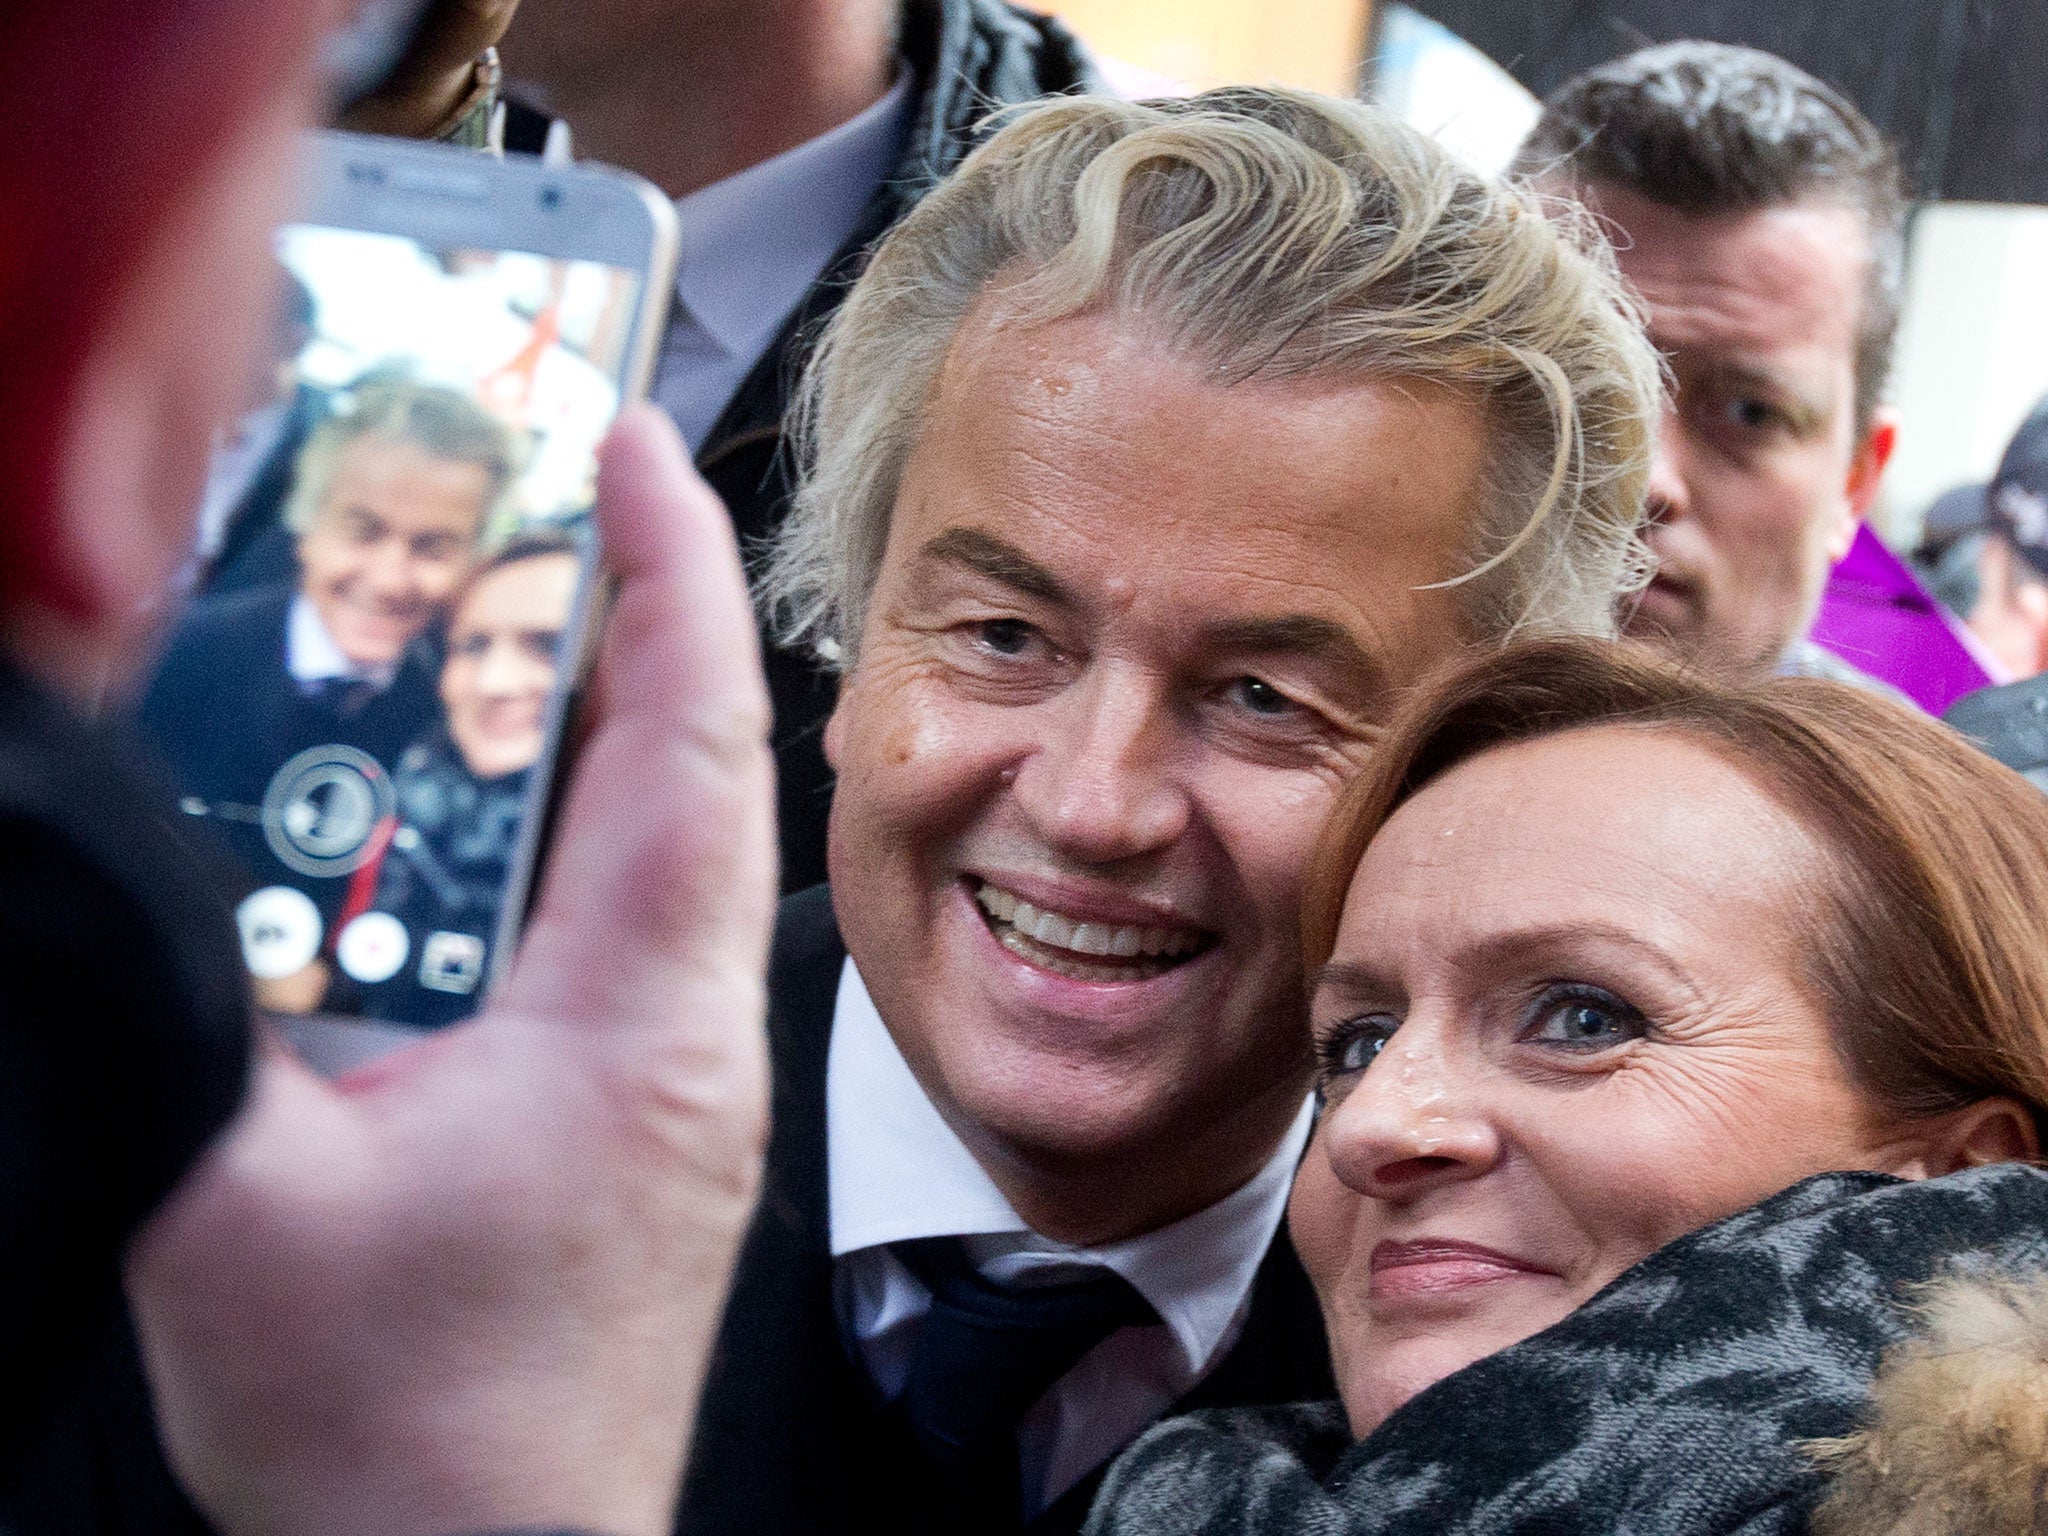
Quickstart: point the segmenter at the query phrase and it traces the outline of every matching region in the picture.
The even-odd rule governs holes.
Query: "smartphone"
[[[218,445],[206,487],[188,598],[140,695],[135,721],[168,770],[180,816],[218,848],[258,1006],[316,1027],[292,1032],[335,1063],[359,1054],[348,1038],[388,1041],[447,1026],[479,1010],[512,954],[533,881],[564,732],[601,589],[601,556],[592,522],[597,448],[623,403],[643,392],[673,286],[675,210],[655,188],[623,173],[331,132],[311,138],[306,212],[274,237],[283,294],[271,354],[240,422]]]

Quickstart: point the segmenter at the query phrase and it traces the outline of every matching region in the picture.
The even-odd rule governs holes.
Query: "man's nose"
[[[1483,1086],[1447,1059],[1440,1042],[1421,1031],[1403,1042],[1411,1027],[1405,1025],[1327,1113],[1321,1136],[1333,1173],[1349,1188],[1366,1197],[1397,1202],[1411,1200],[1444,1186],[1479,1177],[1498,1165],[1502,1137],[1484,1102]]]
[[[1682,421],[1675,407],[1667,404],[1658,421],[1653,444],[1650,473],[1646,489],[1646,510],[1649,521],[1655,524],[1665,524],[1683,520],[1690,514],[1690,499],[1685,476],[1685,450]]]
[[[414,559],[405,541],[394,539],[380,539],[370,547],[363,568],[367,581],[378,595],[393,600],[408,596],[417,588]]]
[[[1168,702],[1157,685],[1132,673],[1107,668],[1081,680],[1043,712],[1043,735],[1015,769],[1013,794],[1042,837],[1054,848],[1082,863],[1110,863],[1158,851],[1177,841],[1189,822],[1190,802],[1175,765],[1176,738]]]

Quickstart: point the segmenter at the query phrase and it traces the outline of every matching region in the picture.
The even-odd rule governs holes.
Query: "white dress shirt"
[[[397,674],[397,663],[368,666],[346,655],[327,629],[310,599],[302,593],[295,595],[287,615],[286,658],[287,672],[305,692],[312,692],[319,683],[334,679],[371,681],[379,691],[389,687]]]
[[[911,73],[905,67],[884,97],[860,114],[815,139],[679,199],[680,249],[675,304],[658,359],[651,397],[674,418],[693,452],[699,450],[731,397],[767,350],[805,295],[856,229],[866,206],[900,161],[912,106]]]
[[[841,1323],[859,1342],[868,1374],[887,1398],[902,1391],[917,1324],[929,1309],[930,1292],[882,1245],[922,1237],[961,1236],[980,1271],[996,1281],[1053,1283],[1099,1265],[1120,1274],[1153,1306],[1162,1324],[1116,1332],[1087,1355],[1034,1406],[1020,1428],[1020,1456],[1027,1519],[1131,1441],[1218,1364],[1242,1330],[1256,1273],[1281,1222],[1293,1174],[1309,1135],[1312,1111],[1308,1102],[1266,1165],[1236,1192],[1200,1212],[1144,1236],[1096,1248],[1076,1249],[1031,1232],[926,1096],[890,1036],[850,958],[842,971],[828,1053],[826,1089],[830,1234]]]

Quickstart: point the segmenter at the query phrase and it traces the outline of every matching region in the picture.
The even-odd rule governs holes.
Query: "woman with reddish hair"
[[[1290,1199],[1290,1233],[1322,1301],[1342,1402],[1162,1425],[1113,1470],[1089,1528],[1100,1535],[1622,1532],[1641,1536],[2037,1533],[2047,1484],[2048,1176],[2037,1163],[2048,1107],[2048,797],[1935,722],[1847,685],[1800,679],[1724,687],[1614,646],[1555,640],[1471,660],[1417,699],[1338,807],[1309,886],[1304,925],[1323,1113]]]

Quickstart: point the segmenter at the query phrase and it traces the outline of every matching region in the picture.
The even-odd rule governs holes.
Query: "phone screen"
[[[440,248],[406,236],[300,223],[278,233],[285,288],[270,364],[239,427],[217,449],[205,493],[189,603],[173,626],[140,702],[138,724],[172,774],[181,814],[226,845],[243,950],[259,1005],[281,1014],[320,1014],[431,1030],[475,1013],[520,919],[595,568],[591,520],[597,447],[617,413],[642,277],[632,270],[511,250]]]

